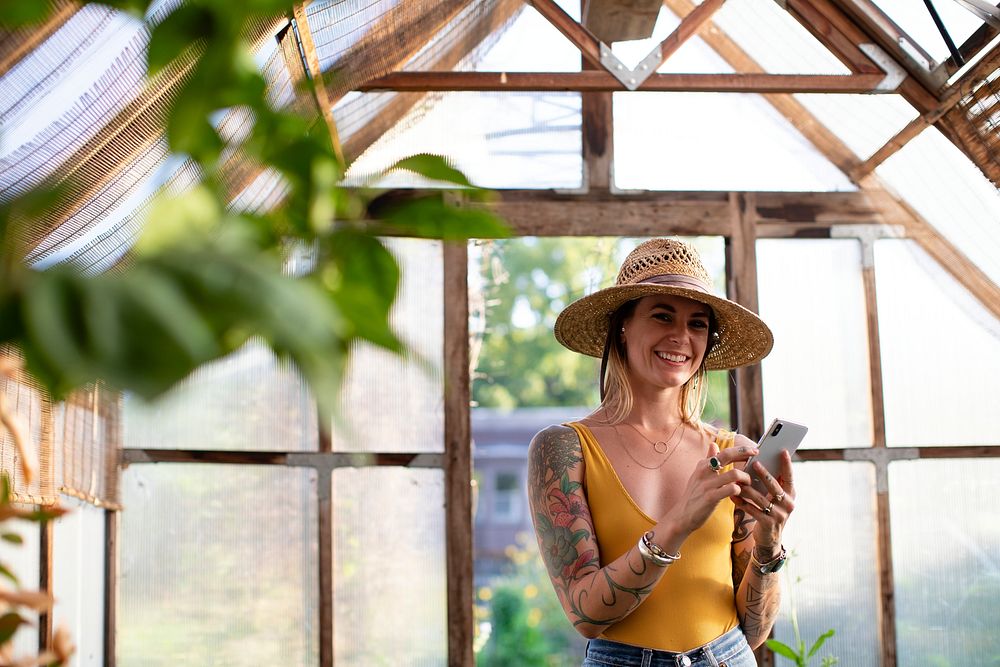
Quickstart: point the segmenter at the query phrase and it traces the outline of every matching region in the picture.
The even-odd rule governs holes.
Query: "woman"
[[[553,584],[569,620],[589,641],[585,665],[680,665],[740,667],[757,664],[751,651],[768,637],[779,603],[778,571],[786,558],[780,535],[793,507],[792,463],[786,452],[776,476],[754,463],[771,493],[766,497],[753,489],[743,466],[758,450],[748,438],[706,425],[699,419],[705,400],[705,370],[733,368],[759,362],[770,350],[774,339],[766,325],[753,313],[710,292],[711,281],[694,248],[673,239],[655,239],[642,243],[626,258],[615,285],[570,304],[555,322],[555,337],[571,350],[601,358],[601,406],[580,422],[546,428],[534,437],[529,452],[529,492],[537,538]]]

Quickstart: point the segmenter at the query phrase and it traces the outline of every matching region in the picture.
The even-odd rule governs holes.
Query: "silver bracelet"
[[[642,557],[646,560],[658,566],[665,567],[670,565],[681,557],[680,553],[670,554],[656,544],[651,541],[652,533],[647,531],[638,540],[637,547]]]

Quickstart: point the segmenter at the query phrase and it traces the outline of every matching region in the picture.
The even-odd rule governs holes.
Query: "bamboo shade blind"
[[[0,373],[0,395],[3,399],[4,411],[18,420],[26,440],[25,444],[29,459],[36,458],[37,464],[34,480],[29,484],[22,473],[21,454],[10,431],[6,428],[0,429],[0,461],[11,482],[12,499],[17,502],[43,504],[54,504],[57,500],[53,461],[53,424],[52,405],[34,380],[26,373],[18,368],[21,364],[20,355],[8,346],[1,346],[0,359],[9,362],[13,370],[8,374]]]
[[[941,120],[965,152],[995,185],[1000,189],[1000,49],[994,48],[986,57],[992,72],[976,85]]]

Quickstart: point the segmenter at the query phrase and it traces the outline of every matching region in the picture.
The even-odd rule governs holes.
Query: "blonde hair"
[[[601,403],[609,423],[614,424],[621,423],[632,410],[634,399],[629,379],[624,342],[617,332],[623,327],[623,322],[631,316],[637,300],[633,300],[621,307],[611,317],[606,348],[607,359],[606,368],[601,379],[603,395]],[[706,429],[701,419],[708,397],[705,361],[716,338],[714,313],[710,318],[709,343],[698,369],[681,388],[678,405],[682,421],[700,430]]]

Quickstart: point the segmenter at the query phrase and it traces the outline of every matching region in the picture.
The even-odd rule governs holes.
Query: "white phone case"
[[[760,461],[773,476],[777,477],[781,474],[780,452],[785,449],[791,454],[795,452],[805,436],[808,430],[806,426],[785,420],[779,419],[774,419],[758,443],[759,454],[755,457],[749,459],[744,469],[751,476],[753,488],[765,496],[772,493],[759,478],[752,466],[754,461]]]

